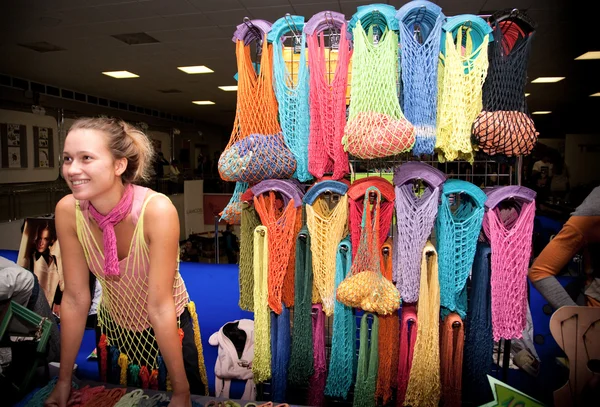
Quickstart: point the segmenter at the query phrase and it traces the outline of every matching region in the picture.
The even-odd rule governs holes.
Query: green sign
[[[493,392],[495,400],[480,406],[483,407],[543,407],[544,405],[540,402],[512,387],[488,375],[487,377]]]

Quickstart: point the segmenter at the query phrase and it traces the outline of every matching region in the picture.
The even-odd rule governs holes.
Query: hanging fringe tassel
[[[314,373],[310,381],[308,403],[311,406],[322,406],[324,402],[324,393],[326,381],[326,361],[325,338],[325,316],[321,304],[313,304],[311,312],[312,316],[313,342],[313,353],[314,357],[313,361],[314,369]]]
[[[205,391],[205,396],[209,396],[208,385],[208,381],[204,358],[203,351],[203,347],[201,337],[201,333],[198,320],[195,304],[193,301],[190,301],[187,306],[193,326],[194,338],[195,345],[198,353],[198,363],[200,375],[202,381],[204,385]],[[182,330],[180,338],[183,340],[183,332]]]
[[[118,359],[118,364],[120,368],[120,381],[119,381],[122,386],[126,386],[127,384],[127,377],[128,359],[127,355],[123,353],[121,353]]]
[[[443,406],[448,407],[461,407],[462,372],[463,353],[464,339],[464,326],[462,320],[458,314],[454,313],[450,313],[443,322],[441,338],[441,388],[442,392],[441,397]]]
[[[403,406],[408,385],[412,363],[415,342],[417,337],[417,316],[414,304],[403,304],[401,313],[400,334],[400,344],[398,372],[397,406]]]
[[[159,381],[158,376],[159,378],[159,373],[158,369],[153,369],[150,375],[149,384],[149,388],[153,390],[159,390]]]
[[[100,361],[100,377],[103,382],[107,382],[107,339],[105,334],[103,333],[100,338],[98,345],[98,354]]]
[[[147,366],[142,366],[139,373],[139,380],[141,384],[142,389],[148,389],[149,387],[150,377],[150,373],[148,370]]]
[[[140,387],[140,383],[139,378],[140,369],[139,365],[131,363],[127,368],[127,385],[133,387]]]
[[[109,383],[115,384],[119,383],[120,374],[120,370],[118,360],[119,362],[120,351],[116,348],[112,346],[108,346],[108,353],[110,360],[110,370],[106,373],[110,373],[108,379]]]

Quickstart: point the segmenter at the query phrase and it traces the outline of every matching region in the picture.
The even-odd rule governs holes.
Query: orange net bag
[[[379,215],[381,199],[381,193],[376,187],[369,187],[365,194],[361,236],[359,246],[352,265],[352,274],[339,284],[336,297],[338,301],[348,306],[362,309],[368,312],[375,312],[382,315],[390,314],[399,309],[400,305],[400,294],[392,282],[383,277],[381,270],[381,258],[379,252],[379,244],[376,236],[379,236]],[[374,205],[370,205],[369,198],[370,192],[375,192],[376,198]]]
[[[255,71],[251,58],[251,52],[250,45],[246,45],[243,40],[237,39],[236,44],[236,52],[238,71],[238,95],[235,120],[232,133],[228,144],[219,159],[218,168],[221,178],[226,181],[246,182],[254,184],[266,179],[280,179],[291,178],[296,168],[296,162],[294,156],[285,144],[279,123],[277,118],[278,108],[273,86],[272,60],[273,46],[269,43],[262,51],[259,73]],[[262,43],[267,45],[266,34]]]

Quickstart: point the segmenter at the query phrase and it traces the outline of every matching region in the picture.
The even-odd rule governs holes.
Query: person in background
[[[35,274],[4,257],[0,256],[0,302],[9,301],[13,301],[27,308],[42,317],[48,319],[51,323],[50,335],[47,348],[48,353],[46,358],[47,362],[54,362],[60,360],[60,336],[58,327],[52,315],[48,302]]]
[[[181,261],[192,262],[199,262],[199,252],[194,246],[191,240],[187,240],[183,246],[181,250],[181,255],[180,259]]]
[[[233,229],[233,225],[227,223],[226,230],[222,232],[223,237],[225,241],[225,249],[229,264],[237,264],[238,260],[239,250],[239,246],[237,237],[234,233]]]
[[[542,159],[535,162],[532,169],[532,175],[541,174],[545,174],[550,179],[553,175],[553,164],[550,160],[550,158],[546,153]]]
[[[164,166],[170,166],[169,162],[165,159],[164,155],[162,152],[158,152],[156,159],[154,163],[154,168],[155,176],[158,178],[163,178],[164,176]]]
[[[556,309],[566,305],[577,305],[600,306],[600,187],[596,187],[576,209],[557,235],[552,239],[535,260],[528,273],[529,279],[546,300]],[[579,251],[583,251],[583,266],[584,272],[578,293],[577,298],[572,298],[561,284],[555,278]]]
[[[196,394],[206,394],[206,375],[203,356],[194,339],[200,332],[194,329],[187,290],[178,270],[179,238],[179,220],[176,208],[166,196],[133,184],[149,178],[153,155],[152,144],[145,134],[122,121],[110,118],[82,118],[73,123],[64,143],[62,172],[72,193],[59,200],[55,212],[58,237],[64,254],[63,267],[65,286],[61,310],[61,355],[59,376],[53,391],[45,402],[46,406],[66,407],[70,392],[73,366],[81,341],[91,303],[88,270],[92,271],[102,286],[102,295],[98,310],[98,319],[107,341],[131,362],[143,364],[150,370],[155,369],[160,354],[168,373],[172,388],[172,395],[169,406],[191,406],[190,391]],[[142,349],[152,349],[147,357],[142,353]]]

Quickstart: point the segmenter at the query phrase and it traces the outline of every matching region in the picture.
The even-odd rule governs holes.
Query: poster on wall
[[[57,291],[62,291],[64,286],[60,248],[56,233],[54,219],[46,218],[27,218],[24,225],[20,248],[18,255],[17,264],[33,272],[37,277],[40,286],[48,302],[49,306],[53,307]]]
[[[27,143],[26,126],[12,123],[0,123],[1,155],[1,167],[10,169],[27,168]]]
[[[53,146],[54,148],[53,139],[53,129],[50,128],[34,126],[33,128],[34,144],[34,158],[35,168],[54,168]]]

